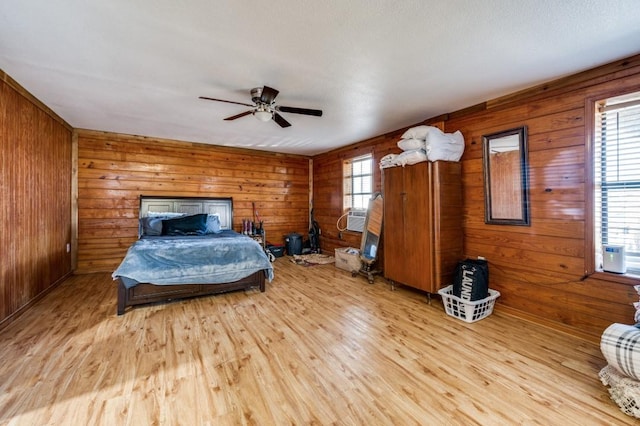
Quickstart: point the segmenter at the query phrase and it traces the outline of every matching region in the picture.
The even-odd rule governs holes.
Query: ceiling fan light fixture
[[[266,122],[272,119],[272,113],[271,111],[263,110],[256,110],[253,114],[257,119],[263,122]]]
[[[214,101],[246,106],[252,108],[239,114],[224,118],[225,121],[230,121],[253,114],[261,122],[273,121],[283,129],[292,126],[280,113],[291,113],[321,117],[323,113],[321,110],[278,105],[274,102],[279,92],[280,91],[267,86],[251,89],[252,104],[202,96],[199,98]]]

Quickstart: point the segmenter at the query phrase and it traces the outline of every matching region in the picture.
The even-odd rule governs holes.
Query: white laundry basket
[[[489,289],[489,295],[487,298],[475,301],[470,301],[464,300],[452,294],[454,286],[450,285],[439,290],[438,291],[442,298],[446,313],[451,316],[458,318],[466,322],[471,323],[482,319],[488,316],[492,313],[495,304],[495,300],[500,296],[499,292],[495,290]]]

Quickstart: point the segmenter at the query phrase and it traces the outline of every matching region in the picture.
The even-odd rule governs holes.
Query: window
[[[595,208],[594,214],[596,269],[602,268],[602,244],[619,245],[625,246],[625,261],[628,273],[640,274],[640,92],[632,94],[609,99],[596,103],[594,150],[594,192]]]
[[[343,206],[345,210],[352,209],[367,209],[368,203],[373,191],[373,163],[372,154],[358,157],[345,161],[343,165],[344,187],[343,193],[344,197]]]

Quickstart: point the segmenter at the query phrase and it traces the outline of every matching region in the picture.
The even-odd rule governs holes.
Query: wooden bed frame
[[[261,270],[236,282],[216,284],[191,284],[159,285],[151,283],[141,283],[127,289],[122,279],[118,279],[117,315],[123,315],[127,307],[138,305],[147,304],[222,293],[231,291],[244,290],[256,287],[262,292],[266,291],[265,282],[265,272]],[[167,197],[147,196],[141,195],[140,200],[140,218],[147,216],[148,212],[173,212],[193,214],[204,213],[216,213],[220,216],[221,229],[232,229],[233,220],[233,207],[231,198],[177,197]]]
[[[118,279],[118,290],[117,315],[123,315],[127,307],[137,305],[171,301],[181,299],[215,294],[258,287],[262,293],[266,291],[264,271],[258,271],[250,276],[232,283],[216,284],[192,284],[170,285],[139,284],[133,287],[127,289],[121,279]]]

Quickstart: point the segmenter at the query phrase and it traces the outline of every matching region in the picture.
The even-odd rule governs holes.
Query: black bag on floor
[[[453,287],[453,295],[467,301],[476,301],[488,297],[489,281],[489,276],[488,261],[479,259],[467,259],[458,263],[454,274]]]

